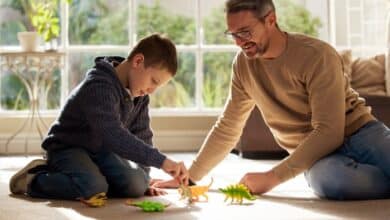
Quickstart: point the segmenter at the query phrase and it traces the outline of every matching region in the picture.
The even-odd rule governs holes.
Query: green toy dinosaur
[[[231,199],[231,203],[237,203],[242,204],[244,198],[245,199],[250,200],[252,201],[256,199],[249,191],[249,190],[245,185],[241,184],[233,184],[235,185],[230,185],[225,188],[220,188],[219,191],[226,195],[225,202],[230,198]]]
[[[134,202],[130,200],[127,200],[126,203],[128,205],[138,207],[142,209],[142,211],[147,212],[162,212],[166,209],[165,208],[169,206],[171,204],[164,204],[160,202],[147,200],[142,201],[138,202]]]

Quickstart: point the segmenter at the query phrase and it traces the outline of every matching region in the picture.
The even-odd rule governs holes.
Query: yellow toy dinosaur
[[[196,186],[198,185],[191,186],[187,186],[181,185],[178,189],[179,193],[181,196],[180,200],[181,199],[183,199],[188,198],[188,202],[191,203],[199,201],[199,197],[201,196],[205,198],[206,202],[208,201],[208,197],[206,193],[207,193],[209,189],[213,182],[213,178],[211,178],[211,181],[209,185],[205,186]]]
[[[95,207],[95,208],[104,206],[106,204],[107,198],[106,194],[107,193],[103,192],[95,195],[87,200],[82,198],[79,198],[80,201],[85,204],[89,206],[90,207]]]

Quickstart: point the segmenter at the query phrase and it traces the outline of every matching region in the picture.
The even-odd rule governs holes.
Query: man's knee
[[[345,178],[342,173],[337,170],[335,165],[332,160],[323,159],[314,164],[306,173],[305,177],[309,184],[309,185],[317,195],[323,198],[338,200],[342,200],[346,199],[346,194],[351,186],[350,181]]]
[[[387,178],[380,169],[366,164],[360,164],[349,158],[345,158],[332,157],[323,159],[314,164],[312,168],[307,171],[305,176],[310,186],[316,194],[322,197],[330,199],[339,200],[371,199],[386,198],[389,193],[389,187]]]

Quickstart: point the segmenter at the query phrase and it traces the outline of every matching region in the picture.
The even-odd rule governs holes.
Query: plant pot
[[[38,49],[39,43],[39,36],[37,32],[18,32],[17,35],[22,51],[30,52],[39,50]]]

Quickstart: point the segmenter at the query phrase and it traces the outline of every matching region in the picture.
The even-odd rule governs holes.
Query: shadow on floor
[[[385,207],[390,207],[390,199],[384,200],[372,200],[350,201],[335,201],[316,198],[317,199],[300,198],[264,195],[257,197],[261,200],[265,200],[269,202],[277,203],[281,203],[285,205],[292,206],[296,208],[300,208],[304,210],[318,213],[343,219],[390,219],[390,209],[386,209]]]
[[[8,197],[18,200],[14,204],[20,207],[30,206],[38,216],[51,216],[51,219],[58,219],[62,220],[88,218],[103,220],[126,219],[146,219],[155,218],[164,220],[165,219],[172,219],[189,220],[198,219],[190,212],[197,212],[201,210],[196,206],[186,206],[184,205],[179,207],[174,204],[170,206],[163,212],[149,213],[143,212],[138,208],[126,205],[125,203],[126,199],[108,199],[107,203],[104,207],[98,208],[92,208],[85,205],[78,201],[55,200],[39,199],[16,195],[8,195]],[[166,204],[171,202],[170,201],[160,197],[145,197],[138,200],[152,200],[159,201]],[[16,213],[7,212],[10,216],[6,219],[11,219],[12,215],[16,215]],[[20,215],[18,214],[18,219],[22,219]],[[32,218],[35,219],[43,219],[41,218]],[[31,219],[30,217],[25,219]]]

